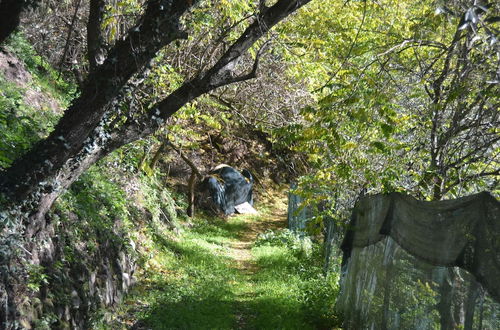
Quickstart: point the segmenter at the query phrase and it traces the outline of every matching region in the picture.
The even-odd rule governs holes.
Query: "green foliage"
[[[339,221],[348,219],[349,211],[360,194],[399,191],[403,191],[423,199],[442,198],[444,193],[451,198],[487,189],[497,191],[498,179],[493,176],[498,169],[498,144],[494,142],[499,133],[487,128],[490,123],[498,121],[498,84],[484,83],[493,76],[496,52],[487,40],[492,40],[487,28],[476,27],[463,34],[460,45],[453,44],[459,17],[446,17],[434,14],[435,8],[433,2],[425,1],[410,4],[404,1],[360,2],[346,2],[325,1],[313,3],[298,14],[296,18],[279,27],[280,35],[287,47],[278,48],[285,61],[293,61],[289,74],[305,82],[317,101],[301,110],[301,120],[273,132],[276,143],[290,146],[294,151],[306,154],[311,169],[300,178],[297,193],[304,197],[308,205],[326,205],[325,212]],[[431,95],[438,77],[443,78],[440,98]],[[468,67],[466,78],[453,74]],[[492,5],[487,15],[495,15],[499,9]],[[445,57],[450,59],[450,70],[445,65]],[[461,59],[467,50],[467,64]],[[480,141],[470,137],[481,136],[486,138]],[[485,106],[476,106],[479,99]],[[484,125],[474,125],[484,120]],[[487,179],[487,172],[494,173]],[[496,96],[489,92],[496,90]]]
[[[71,186],[70,190],[61,197],[57,204],[56,214],[60,214],[60,220],[63,226],[67,228],[64,233],[66,244],[63,249],[64,253],[64,261],[70,264],[78,263],[80,252],[76,243],[81,242],[85,245],[86,253],[94,253],[100,245],[109,243],[110,247],[118,248],[129,245],[129,238],[127,234],[127,228],[131,228],[130,217],[132,208],[122,189],[104,170],[97,167],[93,167]],[[74,215],[78,218],[78,222],[74,222]]]
[[[26,66],[27,70],[31,73],[35,80],[35,86],[36,86],[60,101],[63,107],[68,106],[71,100],[75,97],[77,92],[75,83],[68,81],[49,64],[44,58],[37,54],[33,47],[21,32],[17,32],[9,37],[7,45],[9,49],[15,53],[17,57],[23,61]]]
[[[25,104],[24,100],[25,90],[12,83],[6,81],[4,77],[0,75],[0,168],[6,168],[18,157],[25,152],[36,142],[47,135],[57,120],[58,116],[49,110],[39,109],[35,111]]]
[[[142,200],[141,203],[152,215],[153,222],[160,219],[173,225],[175,223],[177,216],[177,208],[181,209],[185,209],[187,205],[185,200],[179,196],[174,200],[172,194],[169,190],[165,189],[162,183],[163,178],[158,174],[155,176],[141,176],[140,195]]]
[[[324,277],[322,273],[322,257],[319,246],[286,230],[266,233],[260,236],[251,252],[256,264],[256,269],[249,272],[236,268],[231,248],[247,235],[251,225],[241,217],[232,217],[225,221],[203,217],[197,218],[177,236],[158,227],[152,227],[140,244],[150,255],[143,260],[143,273],[138,284],[115,315],[115,320],[102,328],[109,328],[129,320],[154,329],[163,328],[206,328],[229,329],[238,327],[253,329],[269,329],[284,328],[288,329],[330,327],[340,324],[332,309],[338,290],[337,278],[332,275]],[[262,221],[259,216],[250,221]]]
[[[260,317],[254,320],[253,328],[268,329],[284,328],[288,329],[311,328],[331,328],[340,325],[340,320],[333,309],[338,293],[338,274],[334,273],[324,276],[322,251],[317,243],[312,243],[309,238],[300,237],[296,234],[287,230],[282,230],[275,232],[268,232],[260,236],[252,251],[260,270],[256,275],[257,294],[253,307]]]
[[[27,286],[29,290],[36,293],[39,292],[40,288],[44,285],[48,283],[48,276],[45,271],[45,267],[38,265],[34,265],[30,264],[32,265],[28,265],[27,269],[28,277],[28,282]]]
[[[340,316],[335,313],[335,305],[340,288],[339,284],[340,278],[340,273],[335,273],[331,272],[326,276],[320,275],[317,268],[316,274],[313,274],[308,280],[303,282],[302,289],[304,293],[302,302],[303,310],[307,320],[317,328],[321,329],[326,328],[330,328],[333,326],[341,326],[342,322]]]
[[[240,228],[240,223],[225,224],[221,220],[214,223],[202,221],[195,224],[192,230],[184,231],[180,239],[173,239],[167,231],[161,231],[154,227],[149,233],[151,241],[143,241],[142,245],[149,251],[150,256],[144,260],[143,268],[145,272],[141,277],[142,281],[127,300],[131,302],[139,300],[147,307],[140,310],[136,316],[154,329],[163,328],[215,328],[226,329],[230,328],[234,321],[231,301],[235,298],[232,289],[232,284],[237,276],[237,271],[231,268],[231,260],[225,254],[225,245],[230,237],[234,237],[234,230]]]
[[[313,248],[313,243],[310,238],[306,236],[300,235],[288,229],[284,229],[279,231],[275,231],[269,230],[264,233],[259,235],[255,243],[255,247],[265,246],[265,245],[269,246],[284,247],[292,251],[295,255],[299,256],[303,255],[306,256],[310,256],[312,252]]]
[[[105,14],[101,28],[106,32],[107,41],[110,45],[124,34],[127,29],[125,26],[129,25],[143,12],[144,6],[143,1],[133,0],[120,0],[107,5],[106,6]]]
[[[43,93],[48,97],[57,98],[63,106],[67,105],[73,96],[75,86],[62,78],[39,56],[35,52],[33,48],[19,32],[10,37],[7,45],[25,64],[27,68],[34,78],[27,86],[21,87],[12,82],[7,81],[4,77],[0,75],[0,168],[6,168],[17,158],[25,152],[35,143],[49,134],[60,116],[55,109],[42,108],[34,109],[26,103],[25,98],[28,90],[32,92]]]
[[[128,213],[126,196],[120,186],[113,182],[111,177],[102,169],[96,167],[89,170],[76,182],[71,186],[70,193],[68,197],[68,202],[74,202],[76,207],[72,209],[82,218],[98,218],[111,220],[115,217],[127,218]]]
[[[51,313],[47,313],[42,317],[34,322],[34,329],[39,330],[50,330],[54,328],[54,326],[58,320],[58,318],[55,314]]]

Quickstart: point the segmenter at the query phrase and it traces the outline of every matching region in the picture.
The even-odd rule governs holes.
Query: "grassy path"
[[[278,205],[274,204],[272,209],[263,216],[255,216],[251,217],[245,216],[241,216],[247,227],[245,231],[241,234],[240,239],[231,243],[230,246],[229,256],[234,260],[234,268],[239,271],[240,277],[234,291],[235,295],[235,305],[236,327],[241,330],[248,327],[256,317],[253,310],[250,308],[251,302],[255,297],[256,292],[255,275],[260,270],[252,253],[252,248],[258,236],[268,230],[277,230],[286,226],[286,204],[279,200]]]
[[[256,246],[255,242],[259,234],[284,227],[286,223],[286,204],[284,200],[277,200],[260,210],[261,214],[254,216],[234,216],[225,221],[197,219],[192,226],[177,235],[155,228],[145,235],[142,254],[150,256],[144,263],[142,273],[137,276],[140,280],[119,310],[108,316],[105,324],[100,328],[125,329],[304,329],[323,328],[325,317],[323,311],[311,306],[317,297],[308,297],[314,288],[323,284],[325,279],[321,275],[321,259],[312,257],[314,248],[308,253],[300,247],[288,244],[296,242],[288,236],[270,235],[270,241]],[[333,299],[325,308],[332,309]],[[151,237],[148,244],[147,234]]]

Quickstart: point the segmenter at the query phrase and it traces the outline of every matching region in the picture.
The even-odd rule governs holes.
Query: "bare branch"
[[[196,166],[190,159],[185,156],[181,149],[175,146],[171,141],[165,140],[165,142],[164,143],[172,148],[175,152],[179,154],[179,155],[186,163],[191,169],[193,173],[195,173],[198,178],[202,180],[203,176],[199,170]]]
[[[68,31],[63,53],[62,55],[58,66],[59,74],[61,73],[62,67],[66,58],[69,48],[72,33],[75,27],[75,24],[78,13],[82,0],[78,0],[73,14],[70,26],[68,27]]]
[[[449,182],[447,186],[443,191],[443,195],[445,194],[458,185],[472,180],[490,176],[496,176],[500,175],[500,169],[496,169],[496,170],[486,172],[482,172],[469,175],[462,177],[460,177],[456,180],[450,183]]]

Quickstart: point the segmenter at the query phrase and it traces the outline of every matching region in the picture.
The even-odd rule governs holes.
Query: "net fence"
[[[402,194],[394,194],[367,196],[358,201],[353,212],[350,224],[341,247],[343,253],[341,291],[336,307],[344,316],[346,328],[353,329],[500,329],[500,203],[487,192],[450,201],[422,202]]]

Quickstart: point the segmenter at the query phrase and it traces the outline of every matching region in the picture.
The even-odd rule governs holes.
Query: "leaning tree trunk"
[[[39,143],[25,155],[14,162],[12,166],[0,175],[0,192],[17,205],[26,203],[31,212],[30,219],[42,218],[57,196],[73,182],[91,165],[108,153],[126,144],[152,134],[163,123],[183,106],[199,96],[219,87],[229,84],[255,78],[258,64],[258,56],[251,72],[237,77],[232,70],[243,54],[271,28],[290,14],[312,0],[280,0],[273,7],[265,8],[241,36],[221,57],[212,68],[188,81],[160,102],[151,106],[149,112],[142,117],[130,120],[118,129],[106,127],[110,122],[120,92],[127,82],[150,61],[161,47],[187,35],[179,29],[179,18],[189,8],[188,1],[176,0],[167,10],[162,4],[161,0],[150,1],[145,13],[126,39],[119,41],[109,53],[105,62],[89,75],[79,97],[75,99],[48,138]]]
[[[110,52],[106,61],[88,77],[79,97],[71,105],[48,138],[40,142],[27,154],[16,161],[0,178],[0,190],[17,203],[25,200],[36,191],[42,191],[41,195],[52,194],[66,188],[73,181],[64,178],[72,177],[59,173],[67,171],[68,161],[78,156],[82,151],[91,149],[96,141],[91,140],[92,135],[102,122],[110,104],[133,75],[144,67],[155,55],[160,48],[184,35],[179,29],[179,18],[188,8],[187,4],[178,8],[172,5],[169,13],[159,9],[161,1],[151,1],[141,21],[132,30],[127,38],[118,42]],[[42,211],[46,208],[45,204],[52,204],[41,201]],[[184,4],[187,2],[179,0],[174,3]],[[169,19],[161,19],[164,15]],[[40,185],[45,186],[41,190]]]
[[[87,27],[87,55],[89,61],[90,71],[91,72],[95,71],[99,65],[103,63],[105,56],[105,40],[102,28],[106,4],[106,0],[90,0],[89,9],[89,15]]]
[[[312,0],[280,0],[271,7],[261,6],[261,11],[253,22],[211,68],[186,82],[163,100],[151,106],[148,111],[140,117],[130,118],[118,127],[114,121],[120,101],[121,92],[133,76],[141,72],[154,57],[159,49],[175,40],[187,36],[180,29],[179,19],[195,1],[176,0],[170,1],[150,0],[143,16],[125,39],[119,42],[110,50],[104,63],[96,68],[87,78],[79,96],[65,113],[48,138],[35,145],[32,150],[14,162],[10,168],[0,174],[0,191],[4,196],[4,210],[0,215],[1,223],[11,223],[0,228],[0,247],[6,247],[15,236],[15,244],[19,249],[11,249],[8,255],[0,255],[3,267],[0,271],[0,304],[8,307],[0,309],[0,322],[5,329],[16,316],[16,307],[24,297],[22,293],[26,280],[26,275],[20,262],[23,258],[34,264],[39,264],[44,257],[37,249],[36,238],[41,235],[51,239],[44,231],[46,224],[45,215],[58,196],[74,182],[86,169],[109,153],[124,145],[154,133],[163,123],[184,105],[199,96],[221,86],[254,78],[258,66],[259,52],[253,67],[249,73],[238,76],[232,71],[243,54],[276,24]],[[128,87],[134,87],[132,82]]]

